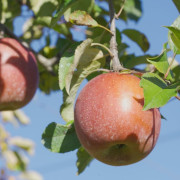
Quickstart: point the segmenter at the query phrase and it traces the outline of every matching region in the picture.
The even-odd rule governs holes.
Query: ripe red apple
[[[3,38],[1,39],[0,40],[0,111],[7,110],[14,110],[22,107],[28,103],[33,97],[37,88],[38,84],[38,70],[36,61],[35,57],[32,52],[27,49],[20,44],[19,42],[14,39],[10,38]]]
[[[107,73],[98,76],[87,83],[78,96],[75,107],[75,127],[78,138],[83,146],[92,156],[100,161],[110,165],[118,166],[131,164],[139,161],[146,157],[153,149],[157,141],[159,135],[161,123],[161,117],[158,109],[153,109],[145,111],[142,110],[144,101],[143,89],[139,86],[140,80],[139,78],[131,74]]]

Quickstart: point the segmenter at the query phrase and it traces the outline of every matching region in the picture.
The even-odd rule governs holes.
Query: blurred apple
[[[106,73],[108,74],[103,74],[96,77],[89,82],[87,84],[80,93],[77,99],[75,107],[75,128],[79,139],[84,148],[95,158],[104,163],[116,166],[132,164],[141,160],[147,156],[153,149],[157,141],[159,135],[161,123],[161,117],[158,109],[151,109],[143,112],[144,97],[143,90],[139,85],[140,79],[132,74]]]
[[[32,52],[27,49],[20,44],[19,42],[14,39],[10,38],[3,38],[1,39],[0,40],[0,111],[7,110],[14,110],[20,108],[24,106],[29,102],[30,102],[33,97],[38,86],[38,81],[39,79],[38,74],[38,70],[36,61],[35,57]]]

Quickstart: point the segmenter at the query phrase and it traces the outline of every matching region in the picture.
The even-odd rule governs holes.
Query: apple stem
[[[124,69],[120,62],[118,55],[117,45],[116,38],[116,31],[115,18],[116,16],[113,3],[113,0],[109,0],[109,4],[110,18],[110,29],[112,33],[112,36],[110,42],[110,49],[113,55],[112,60],[112,67],[115,72],[116,72],[120,71]]]

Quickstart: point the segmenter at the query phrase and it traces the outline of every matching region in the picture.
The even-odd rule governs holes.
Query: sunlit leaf
[[[98,25],[98,24],[86,11],[82,11],[78,10],[79,11],[74,11],[74,12],[70,14],[69,19],[70,22],[77,25],[85,25],[91,27],[97,27]]]
[[[93,159],[93,157],[82,147],[80,147],[77,153],[77,159],[78,157],[76,164],[76,165],[78,169],[77,175],[81,174],[85,169],[88,165],[89,167],[89,165]]]
[[[144,108],[142,109],[147,110],[153,108],[158,108],[163,106],[173,97],[177,95],[177,89],[179,85],[180,87],[180,82],[170,85],[167,85],[165,81],[159,76],[157,74],[151,73],[145,73],[142,77],[140,84],[144,91]]]
[[[170,36],[173,42],[177,48],[178,50],[176,51],[180,51],[180,27],[179,29],[175,27],[169,26],[164,26],[170,30]]]
[[[105,62],[105,59],[103,58],[101,59],[97,60],[90,62],[92,63],[87,63],[87,65],[83,67],[85,68],[80,69],[74,73],[73,78],[71,82],[71,88],[69,93],[68,95],[66,91],[63,91],[63,102],[64,102],[61,107],[61,110],[60,110],[62,118],[66,121],[69,121],[74,120],[74,104],[76,95],[79,87],[83,80],[90,74],[100,68],[104,66]]]
[[[6,141],[4,140],[8,137],[8,133],[2,125],[0,123],[0,143],[2,141]]]
[[[30,120],[28,116],[21,110],[18,109],[18,110],[13,111],[13,113],[16,118],[21,124],[25,125],[29,124]]]
[[[66,92],[64,89],[63,94],[63,103],[60,110],[62,118],[66,121],[69,121],[74,120],[74,108],[73,108],[76,95],[78,89],[83,80],[90,74],[100,68],[104,66],[105,62],[105,59],[103,53],[100,49],[92,48],[90,45],[92,41],[88,39],[79,45],[75,51],[73,62],[71,66],[67,68],[69,73],[65,73],[65,77],[64,75],[60,75],[61,77],[61,83],[62,81],[61,87],[65,86],[64,85],[63,81],[64,83],[63,77],[65,78],[65,82]]]
[[[75,50],[79,44],[80,43],[75,43],[69,47],[63,55],[60,60],[59,67],[59,73],[58,71],[59,77],[59,86],[61,90],[63,90],[66,84],[66,78],[70,71],[70,67],[72,66],[74,60],[74,56]]]
[[[85,0],[87,1],[81,0],[77,0],[75,4],[74,2],[64,13],[64,17],[67,22],[69,22],[69,18],[71,14],[72,13],[76,11],[82,10],[80,11],[87,11],[85,12],[90,13],[92,11],[94,4],[94,0]]]
[[[34,20],[34,24],[36,24],[44,26],[50,27],[51,21],[52,18],[49,16],[45,16],[39,17],[39,16]]]
[[[164,50],[160,55],[153,58],[147,58],[147,61],[154,65],[156,69],[160,72],[165,75],[169,67],[168,59],[167,54],[167,50]],[[167,77],[167,79],[173,80],[172,79],[172,73],[171,70]]]
[[[26,167],[28,162],[26,157],[23,155],[17,152],[17,151],[8,150],[4,152],[3,153],[3,157],[5,158],[7,166],[10,170],[16,170],[25,171]]]
[[[34,152],[34,142],[32,140],[21,137],[15,136],[17,137],[14,137],[10,138],[8,142],[9,144],[20,148],[28,152],[29,154],[33,154]]]
[[[34,13],[36,14],[34,15],[41,16],[52,16],[52,14],[56,8],[58,3],[58,1],[56,0],[37,0],[39,1],[35,0],[30,0],[30,4]]]
[[[87,58],[88,59],[87,55],[85,54],[85,50],[89,48],[92,42],[92,40],[90,39],[88,39],[86,40],[78,46],[76,50],[75,49],[75,53],[73,63],[69,69],[69,72],[67,76],[66,77],[66,90],[69,94],[70,88],[71,80],[73,76],[73,74],[77,67],[80,61],[82,62],[84,61],[85,63]]]
[[[47,126],[43,134],[42,135],[42,142],[44,146],[48,149],[53,152],[59,153],[63,153],[75,150],[81,146],[76,134],[73,122],[68,124],[69,125],[61,125],[54,122]]]
[[[2,111],[1,114],[2,119],[4,122],[8,122],[13,124],[15,126],[19,125],[18,124],[18,123],[14,115],[13,111]]]
[[[19,177],[20,179],[25,180],[43,180],[43,177],[38,173],[34,171],[27,171],[22,173],[19,175]]]
[[[171,24],[171,29],[170,31],[169,29],[168,36],[168,43],[172,51],[177,54],[180,54],[179,43],[178,45],[179,39],[177,36],[177,34],[175,35],[171,30],[173,30],[173,26],[176,30],[179,30],[180,28],[180,16],[178,16],[178,18],[174,21],[172,25]]]

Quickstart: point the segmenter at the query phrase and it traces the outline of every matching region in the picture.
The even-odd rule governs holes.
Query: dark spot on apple
[[[125,144],[118,144],[116,145],[118,149],[120,149],[126,146]]]

